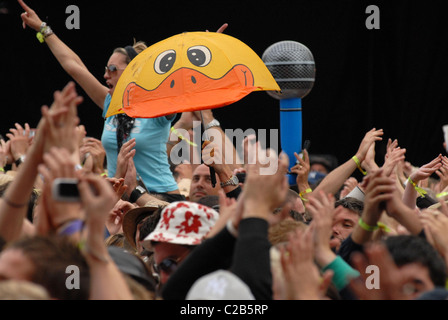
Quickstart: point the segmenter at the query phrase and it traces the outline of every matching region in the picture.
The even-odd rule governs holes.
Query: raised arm
[[[378,227],[378,222],[384,210],[386,201],[391,199],[396,188],[394,179],[389,177],[384,174],[384,169],[380,169],[371,173],[363,181],[365,192],[364,208],[358,223],[354,228],[351,236],[353,241],[358,244],[363,245],[372,240],[373,238],[373,233]]]
[[[358,168],[363,170],[361,164],[365,159],[371,145],[378,141],[382,140],[383,130],[374,128],[366,133],[354,157],[353,157],[329,173],[316,188],[315,191],[323,190],[324,192],[329,193],[336,194],[350,175]]]
[[[297,153],[293,153],[296,159],[296,164],[289,170],[297,175],[296,181],[300,196],[303,201],[307,201],[307,194],[312,192],[308,180],[308,175],[310,171],[310,167],[309,156],[308,152],[305,148],[303,151],[303,160]]]
[[[33,189],[38,171],[38,166],[43,160],[44,153],[53,146],[60,146],[66,143],[64,140],[65,132],[75,127],[76,117],[69,111],[76,108],[83,99],[76,94],[73,82],[64,88],[61,92],[56,91],[55,96],[55,100],[50,111],[47,106],[42,107],[42,118],[37,127],[36,134],[32,143],[26,154],[26,160],[20,166],[14,179],[11,184],[7,189],[0,202],[0,234],[4,240],[9,241],[16,239],[20,236],[24,219],[26,215],[28,202]],[[53,124],[62,122],[66,125],[58,126]]]
[[[93,174],[88,174],[80,178],[78,186],[82,200],[82,204],[86,212],[86,238],[85,243],[82,249],[88,262],[91,274],[91,285],[90,300],[130,300],[134,298],[122,274],[110,256],[104,241],[104,227],[108,214],[118,199],[112,188],[108,182],[100,176]]]
[[[49,32],[45,39],[45,41],[51,51],[62,67],[84,90],[93,101],[103,110],[104,101],[109,89],[93,76],[76,53],[63,42],[53,33]],[[39,17],[34,10],[25,4],[23,0],[18,0],[19,3],[25,11],[21,16],[24,28],[28,26],[37,32],[41,31],[43,21]]]
[[[409,208],[414,209],[416,208],[416,202],[417,194],[421,193],[422,196],[427,191],[422,190],[418,185],[421,180],[427,179],[442,166],[442,156],[440,153],[437,157],[430,162],[422,166],[413,172],[409,177],[405,189],[403,196],[403,201]]]
[[[238,227],[238,238],[235,247],[232,266],[230,270],[246,283],[250,288],[256,299],[272,299],[272,278],[270,270],[270,261],[269,254],[270,244],[268,240],[268,222],[270,214],[285,201],[288,188],[289,188],[285,174],[289,165],[289,160],[286,154],[281,153],[279,157],[272,151],[269,156],[279,164],[274,174],[262,175],[260,164],[248,165],[245,186],[241,195],[243,202],[243,207],[242,218]]]

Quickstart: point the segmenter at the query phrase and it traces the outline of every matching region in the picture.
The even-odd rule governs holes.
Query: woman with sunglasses
[[[135,137],[135,149],[139,151],[134,154],[134,161],[137,173],[147,190],[152,193],[164,194],[170,200],[182,200],[177,184],[170,170],[166,149],[166,144],[168,140],[172,121],[175,115],[157,118],[131,118],[124,114],[106,118],[102,134],[101,141],[106,151],[107,161],[107,172],[110,177],[115,176],[117,165],[117,157],[123,143]],[[63,68],[84,90],[87,94],[103,112],[103,118],[108,109],[114,90],[121,75],[128,64],[135,56],[147,47],[143,42],[138,42],[133,45],[115,49],[109,59],[105,69],[104,78],[106,82],[106,86],[93,76],[76,53],[57,37],[46,23],[42,21],[36,13],[21,0],[17,0],[25,11],[21,16],[24,28],[28,26],[37,31],[39,40],[46,43],[53,54]],[[135,202],[136,198],[131,199]]]

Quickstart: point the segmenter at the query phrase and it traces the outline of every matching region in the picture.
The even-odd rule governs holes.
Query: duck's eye
[[[157,56],[157,57],[154,64],[154,70],[159,74],[163,74],[169,71],[173,66],[175,62],[176,58],[176,52],[173,50],[166,50]]]
[[[211,60],[211,53],[210,51],[207,47],[200,45],[196,46],[194,46],[188,49],[187,54],[189,61],[194,65],[199,67],[203,67],[209,64]]]

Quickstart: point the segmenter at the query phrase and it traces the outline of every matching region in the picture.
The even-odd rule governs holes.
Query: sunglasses
[[[170,258],[166,258],[168,259],[164,259],[160,264],[154,264],[154,269],[159,275],[161,271],[163,271],[168,274],[171,274],[177,269],[180,258],[176,259],[177,260]]]
[[[167,274],[172,274],[177,268],[180,261],[185,258],[190,251],[188,249],[184,254],[176,259],[171,258],[167,258],[163,260],[160,264],[154,264],[153,267],[155,272],[159,274],[162,270],[163,271]]]
[[[106,72],[114,72],[118,70],[124,70],[126,69],[119,68],[115,65],[108,65],[110,66],[106,66],[105,69]]]

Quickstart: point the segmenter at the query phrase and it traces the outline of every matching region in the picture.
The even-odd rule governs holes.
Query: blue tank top
[[[179,189],[170,169],[166,149],[166,143],[168,140],[172,121],[174,117],[170,120],[165,117],[159,117],[157,118],[135,118],[134,126],[128,139],[136,138],[136,141],[134,161],[137,173],[143,181],[148,191],[160,193],[172,191]],[[101,141],[106,152],[108,176],[113,177],[116,171],[118,151],[116,133],[117,121],[115,115],[105,118],[111,99],[111,95],[107,94],[104,104],[103,115],[105,122],[102,134]]]

